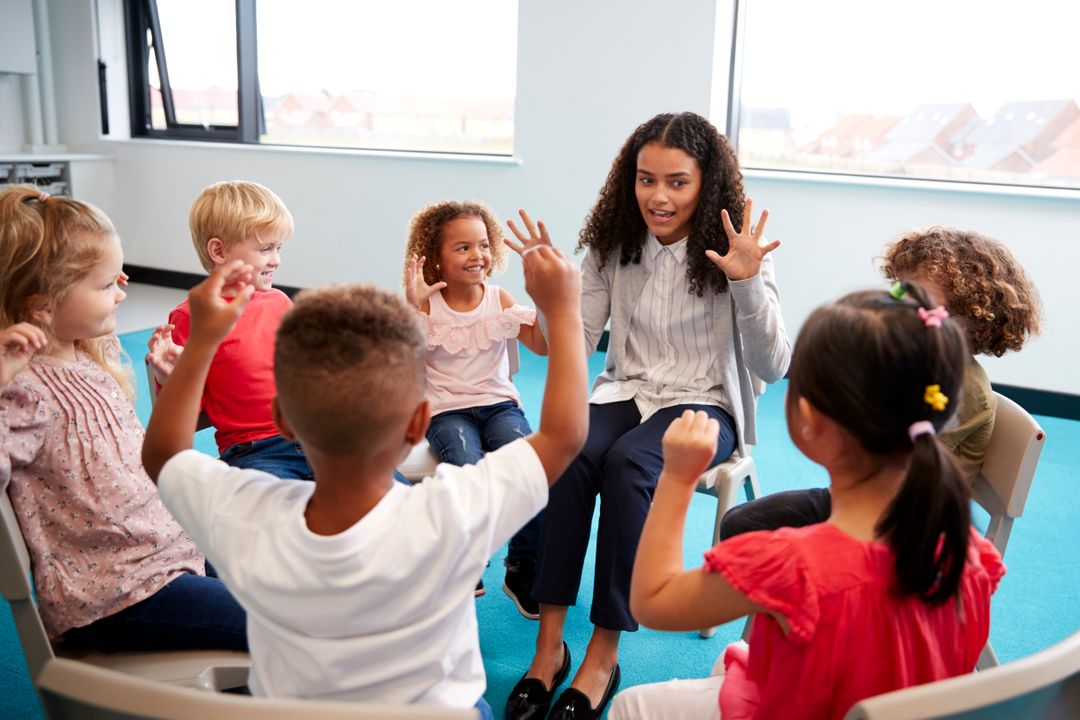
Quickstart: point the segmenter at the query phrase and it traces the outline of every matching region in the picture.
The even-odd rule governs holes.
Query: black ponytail
[[[916,437],[906,476],[898,493],[877,526],[878,534],[888,541],[895,555],[898,589],[902,595],[918,595],[930,604],[940,604],[954,596],[959,586],[967,553],[971,522],[968,487],[949,451],[929,432]]]

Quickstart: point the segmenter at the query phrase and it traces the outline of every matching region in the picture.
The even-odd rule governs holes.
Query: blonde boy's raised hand
[[[157,326],[148,341],[148,352],[146,359],[152,370],[156,381],[159,385],[163,385],[173,370],[176,362],[183,350],[183,346],[175,344],[171,337],[174,327],[171,323]]]
[[[407,303],[418,309],[436,292],[446,287],[446,283],[442,280],[429,286],[424,276],[424,267],[425,257],[413,255],[409,260],[406,274],[405,291]]]
[[[662,474],[686,484],[695,484],[698,478],[707,468],[717,451],[719,423],[705,412],[687,410],[670,424],[662,439],[664,463]]]
[[[207,278],[189,292],[189,302],[191,313],[191,334],[188,343],[199,342],[218,344],[228,335],[243,312],[254,293],[253,268],[238,259],[216,267]]]
[[[13,377],[27,365],[34,354],[45,347],[49,341],[45,332],[36,326],[24,321],[0,330],[0,386],[7,384]]]

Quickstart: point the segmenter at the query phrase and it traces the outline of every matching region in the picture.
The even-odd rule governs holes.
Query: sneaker
[[[531,620],[539,620],[539,604],[531,597],[531,589],[534,577],[534,565],[529,562],[522,562],[515,566],[508,566],[506,572],[503,584],[503,589],[505,593],[513,602],[522,616]]]
[[[486,592],[482,578],[477,584],[474,593],[474,597],[479,597],[484,596]]]

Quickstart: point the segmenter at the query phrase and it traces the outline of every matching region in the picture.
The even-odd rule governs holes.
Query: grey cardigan
[[[735,420],[740,444],[756,444],[754,376],[768,383],[776,382],[786,373],[791,357],[791,347],[782,318],[771,256],[765,255],[758,275],[745,280],[728,283],[728,291],[718,294],[707,290],[701,301],[708,303],[707,314],[713,326],[712,341],[718,360],[710,371],[716,383],[724,387],[734,406],[728,409]],[[624,378],[620,368],[624,366],[630,322],[648,276],[643,263],[620,264],[617,252],[612,253],[604,267],[600,268],[596,257],[590,250],[584,260],[582,270],[582,312],[587,353],[596,351],[607,321],[610,317],[610,335],[604,371],[597,379],[593,389]]]

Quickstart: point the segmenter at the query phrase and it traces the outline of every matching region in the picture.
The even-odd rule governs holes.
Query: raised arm
[[[181,451],[192,447],[193,438],[197,425],[204,384],[213,358],[221,341],[228,335],[251,298],[254,288],[251,282],[252,268],[238,260],[216,268],[208,278],[191,290],[189,297],[191,312],[191,334],[167,382],[163,387],[152,412],[143,444],[142,459],[149,476],[156,482],[161,469],[169,459]]]
[[[640,623],[650,628],[673,631],[683,631],[713,626],[759,610],[746,596],[736,590],[718,573],[706,573],[700,568],[687,572],[683,559],[683,539],[686,514],[699,477],[715,454],[719,424],[705,413],[687,410],[670,425],[663,438],[664,463],[652,504],[641,535],[632,576],[630,596],[631,612]]]
[[[544,223],[533,224],[526,212],[520,212],[529,234],[527,239],[511,222],[511,228],[522,244],[517,245],[508,240],[508,245],[521,255],[524,267],[526,290],[535,303],[537,310],[545,315],[549,356],[548,372],[539,429],[527,438],[543,465],[549,484],[553,484],[583,447],[588,430],[587,363],[581,339],[583,334],[580,306],[581,280],[579,271],[570,259],[551,245]]]
[[[729,252],[722,257],[712,250],[706,251],[707,257],[727,275],[742,344],[744,361],[751,372],[766,382],[775,382],[787,372],[791,355],[791,345],[783,321],[771,252],[781,245],[779,240],[767,241],[763,235],[769,215],[767,210],[763,210],[756,226],[751,226],[753,202],[747,197],[740,230],[736,232],[726,210],[721,211],[721,220],[729,241]]]

